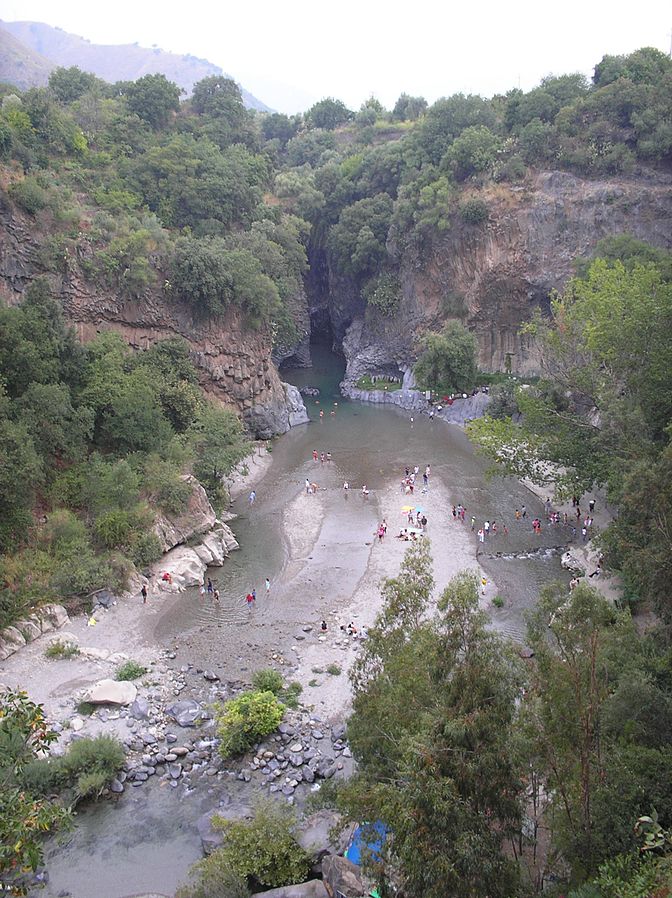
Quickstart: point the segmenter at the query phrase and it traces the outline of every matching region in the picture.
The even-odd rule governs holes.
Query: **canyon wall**
[[[130,298],[110,289],[102,289],[83,276],[82,263],[86,261],[87,243],[79,241],[77,258],[65,257],[60,273],[46,272],[41,261],[41,245],[45,236],[33,233],[33,223],[0,194],[0,298],[11,305],[19,303],[26,288],[38,275],[45,275],[69,322],[73,325],[82,341],[88,341],[101,331],[112,330],[120,334],[131,348],[141,350],[160,340],[178,336],[186,340],[203,389],[222,405],[232,408],[245,419],[255,435],[264,438],[287,431],[290,427],[307,419],[300,398],[281,381],[272,358],[272,338],[268,329],[252,330],[246,326],[240,310],[232,306],[222,318],[196,319],[186,304],[177,301],[162,288],[148,289],[140,297]],[[305,297],[297,297],[298,303],[306,307]]]
[[[488,205],[489,220],[474,226],[454,216],[452,229],[420,247],[387,245],[400,261],[402,297],[397,315],[387,319],[369,308],[364,314],[358,301],[350,300],[351,323],[343,346],[348,364],[346,379],[350,383],[366,372],[392,374],[406,371],[417,358],[423,333],[439,329],[448,318],[460,318],[477,337],[482,370],[505,370],[509,362],[514,372],[535,373],[538,369],[538,357],[531,339],[520,334],[521,326],[537,308],[548,311],[550,291],[561,289],[574,272],[574,259],[591,256],[600,238],[625,232],[661,248],[672,249],[672,177],[656,173],[640,173],[637,177],[591,181],[558,171],[536,173],[520,185],[493,184],[477,193]],[[343,328],[345,291],[335,279],[336,296],[331,300],[337,325]]]

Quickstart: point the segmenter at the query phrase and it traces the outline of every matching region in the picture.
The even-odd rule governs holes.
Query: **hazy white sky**
[[[28,20],[45,22],[99,43],[137,43],[206,58],[224,69],[268,105],[286,112],[302,110],[315,100],[331,94],[355,109],[372,93],[389,108],[402,91],[425,96],[428,101],[460,91],[492,96],[519,85],[527,90],[549,73],[585,72],[588,76],[605,53],[622,54],[647,45],[669,52],[672,26],[672,4],[667,0],[642,0],[620,4],[610,0],[567,0],[550,4],[528,0],[464,0],[458,4],[449,0],[387,0],[340,0],[328,4],[313,0],[253,0],[249,2],[157,0],[0,0],[0,18],[6,21]],[[293,100],[287,86],[296,89]]]

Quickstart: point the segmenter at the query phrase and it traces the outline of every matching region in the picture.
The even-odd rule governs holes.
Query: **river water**
[[[319,480],[336,495],[345,479],[355,491],[365,483],[371,491],[370,503],[357,502],[358,496],[331,504],[311,558],[320,578],[310,584],[321,596],[351,592],[367,566],[367,543],[379,518],[375,492],[401,476],[406,465],[431,465],[432,477],[442,480],[453,504],[463,503],[478,522],[498,520],[500,532],[484,545],[478,559],[505,602],[501,609],[491,609],[493,627],[522,642],[525,610],[533,606],[543,584],[568,577],[560,565],[560,550],[571,538],[566,527],[546,528],[536,537],[529,526],[514,525],[514,508],[527,506],[528,520],[543,515],[542,503],[514,479],[485,478],[486,464],[478,458],[460,428],[416,414],[412,425],[409,413],[395,407],[349,402],[339,395],[338,385],[343,373],[343,361],[320,346],[314,346],[312,369],[283,370],[282,377],[293,384],[320,388],[320,399],[305,398],[312,424],[296,428],[273,442],[271,471],[258,486],[254,505],[243,495],[232,507],[238,516],[232,525],[242,549],[229,557],[224,568],[211,572],[221,590],[220,604],[198,601],[194,591],[187,591],[160,619],[155,632],[158,641],[168,646],[188,632],[203,632],[203,666],[210,660],[207,651],[217,633],[240,628],[241,638],[250,624],[244,598],[251,584],[262,584],[266,576],[273,582],[287,574],[288,550],[282,535],[283,514],[307,478]],[[127,791],[116,804],[103,803],[78,815],[78,826],[65,847],[50,846],[46,857],[50,880],[42,898],[53,898],[65,890],[75,898],[117,898],[146,891],[170,896],[200,854],[200,842],[195,825],[198,816],[226,793],[225,800],[237,802],[242,783],[224,781],[206,795],[198,789],[190,795],[152,783]],[[312,450],[331,452],[333,460],[329,465],[312,462]],[[442,552],[442,546],[432,543],[433,552]],[[508,536],[501,532],[505,521],[509,526]]]

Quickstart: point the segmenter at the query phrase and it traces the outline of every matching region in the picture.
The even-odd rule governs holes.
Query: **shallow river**
[[[412,425],[409,413],[390,407],[347,402],[337,391],[343,368],[339,359],[321,347],[313,347],[313,369],[282,371],[282,378],[300,387],[309,385],[321,389],[319,400],[305,399],[312,422],[274,441],[270,474],[257,486],[257,499],[252,506],[244,495],[233,506],[238,518],[231,524],[242,547],[227,560],[224,568],[211,572],[221,591],[221,604],[195,601],[194,591],[189,591],[162,616],[155,632],[158,640],[167,645],[183,633],[200,629],[212,638],[220,628],[244,627],[248,621],[244,598],[251,584],[262,584],[266,576],[275,582],[287,565],[287,547],[280,536],[283,513],[307,478],[329,483],[334,490],[346,479],[352,485],[351,502],[334,502],[314,550],[321,576],[319,592],[351,591],[366,566],[368,554],[365,544],[378,520],[375,491],[402,475],[405,466],[432,464],[432,479],[440,477],[450,493],[451,503],[462,503],[480,524],[486,519],[510,526],[508,537],[501,532],[483,547],[479,560],[505,600],[505,608],[491,611],[495,628],[522,641],[525,610],[534,604],[541,585],[555,579],[566,579],[557,548],[566,545],[570,535],[565,527],[545,528],[540,537],[534,537],[530,527],[513,526],[514,508],[526,505],[529,519],[544,513],[541,503],[514,479],[485,479],[485,466],[458,427],[417,415]],[[192,862],[200,856],[200,842],[195,826],[197,817],[228,789],[230,802],[236,803],[241,783],[223,783],[210,796],[198,790],[190,795],[152,783],[129,791],[114,805],[103,804],[78,816],[78,828],[63,848],[50,847],[47,858],[50,880],[42,898],[53,898],[64,891],[76,898],[118,898],[147,891],[171,896]],[[332,453],[331,465],[313,464],[312,449]],[[355,492],[364,483],[371,489],[371,501],[365,507]],[[342,552],[334,553],[331,546],[350,541],[345,566]]]

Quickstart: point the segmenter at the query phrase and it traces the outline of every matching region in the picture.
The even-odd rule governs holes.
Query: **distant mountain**
[[[225,74],[220,67],[191,55],[178,55],[155,48],[144,48],[137,44],[115,45],[100,45],[46,24],[34,22],[0,22],[0,79],[21,87],[45,85],[50,71],[59,66],[76,66],[109,82],[136,80],[146,74],[161,73],[184,89],[188,96],[192,91],[194,84],[208,76]],[[242,96],[246,107],[263,111],[270,111],[268,106],[241,87]],[[7,53],[5,35],[15,39],[13,43],[7,42]]]
[[[7,31],[0,27],[0,82],[4,82],[14,85],[21,90],[25,90],[32,86],[41,86],[46,84],[51,71],[55,66],[51,62],[32,50]]]

